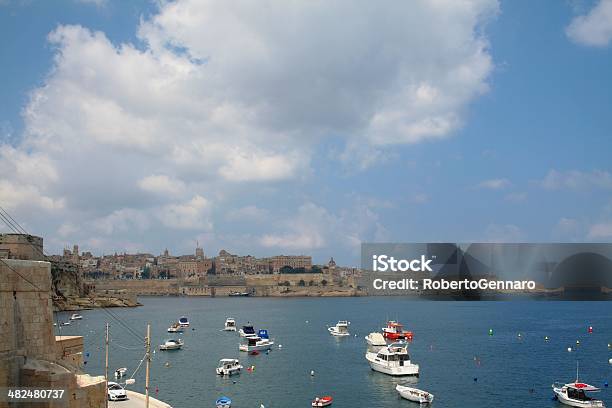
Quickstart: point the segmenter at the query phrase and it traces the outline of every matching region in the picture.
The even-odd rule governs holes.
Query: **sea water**
[[[104,325],[110,322],[110,375],[117,368],[126,366],[130,377],[144,356],[144,340],[147,322],[151,324],[152,341],[151,394],[177,408],[213,407],[218,396],[227,395],[233,400],[233,407],[307,407],[315,396],[332,395],[335,407],[412,407],[418,405],[401,399],[395,389],[396,384],[408,384],[435,394],[434,407],[562,407],[552,399],[551,384],[557,380],[568,382],[575,378],[577,360],[580,364],[580,379],[603,389],[599,397],[611,405],[612,393],[603,385],[612,379],[612,366],[608,361],[612,356],[612,306],[605,302],[510,301],[500,302],[465,302],[416,300],[396,297],[324,298],[215,298],[193,297],[139,297],[142,307],[109,309],[142,337],[136,338],[103,310],[82,311],[83,320],[56,329],[56,333],[84,335],[86,373],[104,375]],[[393,377],[371,370],[364,357],[366,346],[364,336],[383,327],[387,320],[400,320],[415,336],[408,348],[413,362],[420,365],[420,378]],[[267,329],[275,342],[272,351],[254,356],[238,351],[240,338],[237,332],[222,331],[226,317],[235,317],[239,326],[250,322],[258,329]],[[216,375],[215,369],[220,358],[238,358],[245,368],[240,375],[224,378]],[[350,337],[339,338],[329,335],[327,328],[339,320],[350,320]],[[167,327],[185,314],[192,324],[182,335],[166,333]],[[179,336],[185,343],[183,350],[163,352],[157,348],[165,339]],[[144,362],[131,389],[144,393]],[[56,314],[57,321],[67,321],[71,313]]]

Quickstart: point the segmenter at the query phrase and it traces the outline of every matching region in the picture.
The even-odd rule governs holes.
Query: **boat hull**
[[[348,332],[343,332],[339,331],[334,327],[329,327],[328,330],[332,336],[341,337],[350,336],[350,333]]]
[[[249,346],[244,344],[239,345],[239,350],[245,352],[259,351],[263,351],[270,350],[274,344],[274,342],[272,342],[262,345]]]
[[[405,362],[404,365],[390,366],[377,358],[375,353],[367,353],[366,358],[372,370],[393,376],[419,376],[419,367],[417,364],[413,364],[409,362]]]
[[[236,374],[240,374],[241,370],[240,366],[236,368],[226,369],[219,369],[219,367],[216,371],[218,375],[227,376],[235,375]]]
[[[565,405],[574,407],[585,408],[605,408],[603,401],[598,400],[594,400],[584,401],[573,399],[568,397],[561,389],[553,387],[553,391],[559,402]]]
[[[421,404],[432,403],[434,398],[433,394],[414,388],[397,385],[396,389],[402,398],[415,402],[417,402]]]

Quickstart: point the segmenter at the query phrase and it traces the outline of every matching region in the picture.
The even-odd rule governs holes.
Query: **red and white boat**
[[[391,320],[387,322],[387,327],[382,328],[384,338],[388,338],[393,340],[402,339],[413,340],[413,333],[410,331],[404,331],[402,324],[396,321]]]
[[[330,396],[325,396],[321,397],[316,397],[312,402],[311,406],[314,407],[325,407],[330,406],[333,402],[333,398]]]

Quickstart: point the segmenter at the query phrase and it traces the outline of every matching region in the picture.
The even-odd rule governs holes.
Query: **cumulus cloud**
[[[609,45],[612,38],[612,0],[600,0],[587,14],[574,17],[566,29],[566,33],[569,38],[576,43],[588,46],[604,47]]]
[[[560,190],[564,189],[569,190],[609,189],[612,189],[612,174],[606,171],[596,170],[589,172],[574,170],[562,172],[552,169],[547,174],[541,182],[541,184],[545,189],[552,190]]]
[[[311,251],[333,244],[354,251],[358,250],[362,241],[369,240],[384,240],[387,236],[387,231],[378,219],[378,215],[367,206],[363,205],[357,205],[353,208],[344,210],[338,214],[331,213],[326,209],[313,203],[305,203],[298,209],[297,213],[286,217],[280,224],[282,230],[263,235],[260,240],[262,247],[286,249],[296,251]]]
[[[149,192],[161,194],[178,194],[182,193],[185,189],[185,184],[180,180],[173,179],[165,175],[152,175],[142,178],[138,183],[139,187],[143,190]]]
[[[157,12],[141,21],[137,29],[139,42],[113,43],[105,33],[74,25],[60,25],[47,36],[53,52],[53,65],[41,86],[32,90],[23,109],[24,133],[15,147],[0,145],[0,188],[13,194],[7,200],[14,209],[29,201],[46,210],[63,210],[73,224],[92,223],[103,233],[129,232],[133,222],[137,228],[171,227],[211,229],[214,223],[210,209],[218,196],[259,185],[300,180],[312,174],[311,159],[325,138],[338,138],[349,153],[352,146],[361,146],[361,152],[382,151],[378,157],[389,157],[384,149],[397,144],[412,144],[449,137],[463,122],[468,104],[488,90],[487,82],[494,66],[484,28],[499,11],[496,0],[398,2],[386,7],[347,1],[278,2],[267,7],[254,3],[185,0],[159,3]],[[170,203],[149,203],[141,197],[143,192],[172,198]],[[312,234],[309,240],[291,239],[305,247],[315,247],[327,240]],[[141,215],[156,217],[157,223],[145,223]],[[363,158],[361,169],[376,164]],[[268,238],[269,245],[281,243]],[[162,221],[160,211],[169,214]]]

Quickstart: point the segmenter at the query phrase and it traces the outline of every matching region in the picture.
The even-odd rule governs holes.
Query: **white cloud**
[[[588,46],[604,47],[609,45],[612,38],[612,0],[601,0],[585,15],[575,16],[566,29],[566,33],[569,38],[576,43]]]
[[[143,190],[149,192],[161,194],[168,194],[172,195],[181,194],[185,189],[185,184],[180,180],[173,179],[165,175],[152,175],[146,177],[142,179],[138,182],[139,187]]]
[[[478,184],[478,188],[494,190],[499,190],[503,189],[507,187],[511,184],[509,180],[504,178],[496,178],[498,179],[494,179],[486,180]]]
[[[608,171],[595,170],[591,172],[585,172],[574,170],[563,172],[551,169],[542,181],[541,184],[545,189],[552,190],[560,190],[564,189],[571,190],[587,190],[596,188],[603,189],[612,189],[612,176]]]
[[[591,225],[588,232],[588,238],[595,240],[603,240],[612,238],[612,222],[604,222]]]
[[[299,208],[296,214],[287,217],[280,223],[281,231],[263,235],[260,240],[262,247],[286,249],[294,251],[310,251],[323,248],[327,246],[335,245],[346,248],[354,252],[358,250],[362,241],[371,240],[382,241],[388,237],[388,233],[379,221],[378,215],[365,205],[356,205],[355,207],[337,214],[330,213],[327,209],[312,203],[306,203]]]
[[[106,34],[76,25],[61,25],[48,35],[54,62],[42,84],[31,92],[23,109],[24,133],[15,147],[0,144],[0,184],[13,209],[29,202],[46,211],[60,211],[76,225],[90,225],[99,234],[124,234],[126,242],[148,227],[211,229],[213,224],[212,202],[247,188],[256,189],[282,181],[283,194],[300,189],[300,182],[312,174],[311,158],[320,151],[326,138],[334,138],[347,153],[338,155],[351,162],[351,146],[359,146],[364,153],[357,161],[361,169],[388,159],[393,145],[417,143],[449,137],[463,122],[470,103],[488,90],[487,82],[494,66],[483,27],[496,16],[499,6],[496,0],[398,2],[385,7],[348,1],[279,2],[269,7],[247,2],[214,2],[186,0],[160,3],[157,13],[142,19],[138,30],[139,42],[113,43]],[[329,232],[318,238],[313,232],[308,240],[292,239],[306,248],[328,241]],[[171,196],[171,203],[147,202],[141,191]],[[344,229],[344,236],[360,237],[360,233]],[[58,231],[61,220],[49,230]]]
[[[261,222],[265,220],[269,217],[269,212],[265,209],[252,205],[243,207],[229,211],[226,216],[226,218],[232,221]]]
[[[210,219],[210,213],[211,207],[209,201],[201,196],[197,195],[189,201],[184,203],[167,205],[156,211],[157,218],[167,227],[178,229],[191,229],[208,230],[212,229],[213,225]]]

